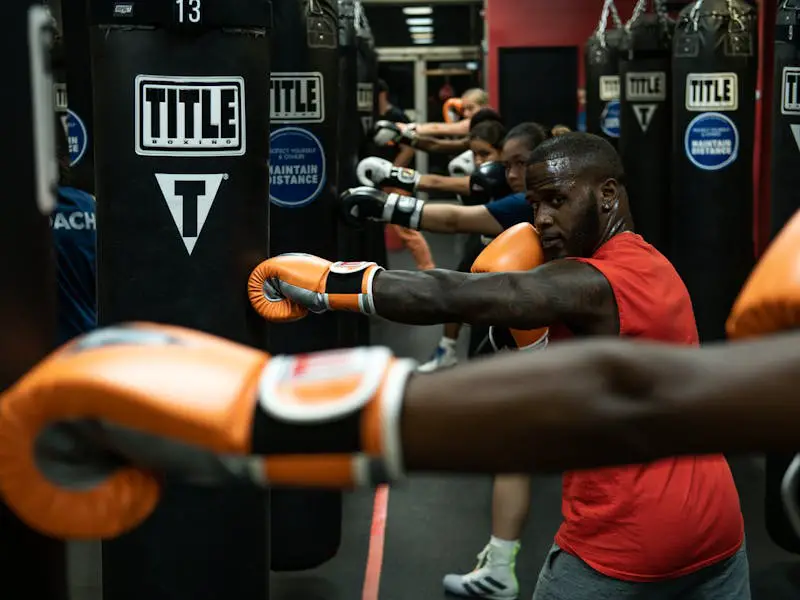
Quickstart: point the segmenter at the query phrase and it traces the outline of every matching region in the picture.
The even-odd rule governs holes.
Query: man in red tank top
[[[372,293],[376,312],[387,319],[419,325],[456,321],[530,330],[549,326],[552,342],[574,336],[619,336],[661,341],[674,344],[697,345],[698,338],[688,291],[668,260],[633,231],[621,160],[611,145],[595,135],[571,133],[545,141],[532,152],[526,175],[527,198],[531,202],[547,263],[524,273],[465,274],[439,270],[417,273],[385,271],[374,278]],[[676,599],[685,600],[747,600],[750,596],[743,526],[737,491],[724,456],[670,458],[649,464],[567,473],[564,477],[562,513],[565,518],[540,575],[534,600]],[[529,497],[520,491],[514,534],[497,535],[498,518],[511,521],[499,505],[496,484],[493,535],[475,571],[446,584],[447,591],[498,600],[518,597],[514,567],[520,531],[528,512]]]

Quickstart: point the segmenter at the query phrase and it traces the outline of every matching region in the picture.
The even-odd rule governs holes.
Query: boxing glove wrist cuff
[[[369,347],[272,358],[262,371],[258,384],[258,403],[254,422],[253,453],[267,457],[264,462],[265,483],[338,487],[373,485],[399,480],[404,475],[404,467],[400,427],[403,401],[408,380],[417,365],[410,359],[396,359],[387,347]],[[291,427],[292,435],[276,436],[273,432]],[[291,472],[285,468],[290,456],[292,467]]]
[[[324,299],[327,309],[343,311],[358,312],[373,316],[376,312],[373,296],[373,284],[375,276],[384,269],[373,262],[353,262],[339,261],[331,264],[326,282]]]
[[[394,193],[388,195],[384,206],[382,218],[383,221],[416,230],[420,228],[423,207],[425,203],[421,200],[410,196],[402,196]]]

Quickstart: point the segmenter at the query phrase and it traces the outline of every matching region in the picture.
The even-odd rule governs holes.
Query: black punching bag
[[[266,348],[266,325],[250,308],[245,288],[252,268],[266,258],[268,237],[267,172],[269,124],[270,4],[264,0],[220,0],[123,3],[112,0],[90,0],[90,34],[93,71],[98,243],[98,320],[102,327],[126,321],[151,321],[193,328],[258,348]],[[252,488],[201,488],[168,481],[157,510],[139,529],[102,545],[103,600],[216,600],[220,598],[265,598],[268,591],[268,493]]]
[[[672,69],[673,83],[673,203],[672,258],[691,295],[701,342],[725,339],[725,323],[731,307],[754,263],[753,220],[753,164],[755,97],[757,61],[757,10],[742,0],[699,0],[681,11],[674,36]]]
[[[621,134],[618,147],[626,171],[626,184],[636,231],[663,253],[669,255],[669,235],[671,219],[671,158],[672,116],[670,79],[673,25],[662,5],[662,0],[656,0],[656,11],[652,13],[634,10],[634,17],[627,24],[627,34],[620,53],[621,111]],[[640,0],[638,6],[646,6],[646,0]]]
[[[775,34],[774,97],[773,103],[772,160],[771,235],[775,236],[800,207],[800,170],[798,166],[798,153],[800,149],[800,38],[800,7],[795,0],[781,0],[778,8]],[[767,455],[765,480],[765,524],[772,540],[785,550],[800,554],[800,542],[786,514],[781,493],[782,480],[794,456],[771,453]]]
[[[339,87],[338,21],[336,0],[276,0],[273,5],[274,24],[271,87],[270,176],[270,256],[290,252],[305,252],[331,260],[339,259],[339,212],[337,206]],[[272,491],[272,518],[271,527],[272,569],[279,571],[302,570],[318,566],[333,557],[338,550],[341,534],[341,493],[333,491],[276,489]],[[293,354],[340,347],[340,313],[313,315],[299,321],[269,327],[269,352]]]
[[[372,85],[367,89],[363,88],[359,80],[358,61],[358,45],[356,31],[356,0],[338,0],[339,34],[339,101],[337,145],[338,151],[338,173],[337,192],[359,185],[356,175],[356,169],[359,158],[359,150],[363,143],[365,134],[361,119],[361,106],[364,100],[363,96],[369,93],[368,104],[372,105]],[[339,259],[349,261],[365,260],[367,252],[366,235],[366,227],[349,227],[343,220],[339,220],[338,226],[339,230],[338,237],[339,249],[337,255]],[[339,317],[340,336],[339,341],[342,346],[355,346],[362,345],[362,340],[368,338],[369,317],[354,313],[341,313]]]
[[[625,35],[612,0],[605,1],[597,29],[586,43],[585,50],[586,108],[586,131],[601,136],[616,146],[620,133],[620,95],[619,60],[620,48]],[[607,29],[607,22],[610,15],[616,25],[616,29]]]
[[[772,165],[771,232],[773,236],[781,230],[788,220],[800,207],[800,170],[798,166],[800,147],[800,4],[795,0],[781,0],[777,15],[777,26],[775,32],[775,48],[773,121],[772,140]]]
[[[59,4],[60,25],[63,36],[63,49],[64,65],[55,73],[61,99],[66,101],[63,110],[63,125],[67,131],[70,156],[71,177],[75,187],[90,193],[94,193],[94,155],[93,148],[94,138],[90,50],[89,34],[87,26],[87,1],[54,0],[54,6]]]
[[[0,257],[3,273],[0,306],[3,334],[0,338],[0,393],[8,388],[53,349],[56,337],[55,269],[48,217],[55,205],[54,191],[57,177],[55,154],[56,123],[49,65],[50,44],[54,33],[50,14],[41,4],[28,0],[16,0],[3,6],[5,31],[0,42],[5,89],[14,93],[0,93],[0,108],[14,134],[12,151],[6,152],[0,164],[0,177],[6,189],[3,202],[5,216],[0,222]],[[0,574],[4,597],[37,600],[64,600],[68,599],[65,544],[35,532],[21,522],[4,504],[0,504]]]
[[[377,90],[378,76],[378,57],[375,48],[375,42],[361,2],[356,1],[356,37],[358,52],[358,110],[364,133],[363,141],[359,151],[359,158],[364,158],[371,155],[372,141],[369,136],[378,117],[378,94]],[[385,266],[388,262],[384,233],[386,229],[384,224],[370,221],[364,224],[366,240],[366,251],[359,259],[372,261]],[[369,337],[360,341],[364,344],[369,344]]]

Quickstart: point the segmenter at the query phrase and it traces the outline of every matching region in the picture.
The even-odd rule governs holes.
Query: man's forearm
[[[519,329],[534,329],[547,326],[558,320],[557,305],[550,297],[550,291],[545,284],[538,290],[524,290],[518,282],[520,273],[469,274],[441,269],[424,271],[383,271],[376,275],[373,284],[373,297],[377,314],[387,319],[402,323],[425,325],[458,322],[471,324],[504,326]]]
[[[402,430],[405,462],[409,470],[498,473],[550,471],[639,463],[681,454],[739,453],[765,451],[795,452],[800,449],[800,403],[794,399],[800,383],[800,334],[793,334],[749,344],[720,344],[702,349],[618,340],[563,343],[544,352],[508,354],[433,374],[415,377],[409,384],[403,411]]]
[[[446,203],[433,203],[427,202],[422,210],[420,225],[421,230],[440,233],[477,233],[489,236],[495,236],[502,232],[502,227],[486,208],[485,206],[464,206]]]

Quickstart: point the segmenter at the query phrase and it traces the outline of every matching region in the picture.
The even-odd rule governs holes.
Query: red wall
[[[603,4],[602,0],[486,0],[486,19],[488,27],[488,81],[490,97],[493,105],[498,107],[498,48],[505,47],[566,46],[582,46],[597,26]],[[630,18],[635,0],[615,0],[623,22]],[[584,80],[582,59],[579,63],[579,81],[582,88]]]

